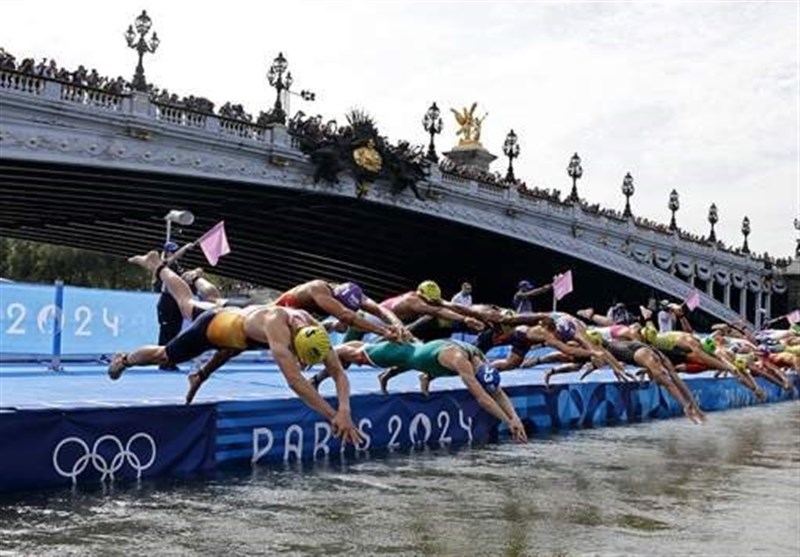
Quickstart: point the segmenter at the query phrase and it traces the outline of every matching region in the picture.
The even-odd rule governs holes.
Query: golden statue
[[[376,150],[374,141],[370,138],[366,145],[354,150],[353,153],[353,159],[357,165],[365,169],[374,173],[380,173],[382,166],[382,159],[378,151]]]
[[[475,116],[475,110],[478,104],[475,102],[468,110],[465,106],[460,113],[451,107],[451,109],[460,127],[455,134],[463,136],[459,140],[459,146],[472,147],[482,147],[480,140],[482,124],[488,113],[481,117]]]

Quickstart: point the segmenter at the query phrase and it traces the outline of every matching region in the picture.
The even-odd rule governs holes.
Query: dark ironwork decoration
[[[503,146],[503,152],[509,160],[509,164],[505,178],[506,182],[512,183],[515,182],[515,178],[513,170],[513,159],[518,157],[520,152],[517,136],[513,130],[510,130],[505,139]]]
[[[748,242],[748,237],[751,231],[750,220],[746,215],[742,222],[742,226],[741,231],[744,237],[744,240],[742,249],[743,253],[750,253]]]
[[[581,164],[581,160],[577,153],[575,153],[570,160],[569,165],[567,170],[568,174],[572,179],[573,183],[571,192],[568,198],[569,201],[575,202],[579,201],[579,198],[577,188],[577,180],[582,177],[583,171]]]
[[[434,163],[438,162],[438,157],[436,153],[434,142],[434,136],[442,132],[443,126],[443,121],[441,117],[440,111],[435,101],[429,108],[423,118],[423,128],[430,136],[430,141],[426,158]]]
[[[135,19],[134,24],[129,26],[125,34],[126,41],[129,47],[137,51],[138,55],[138,62],[132,82],[132,86],[135,91],[146,92],[147,88],[143,65],[143,55],[146,53],[155,53],[160,43],[157,33],[153,32],[152,36],[149,41],[145,38],[151,27],[152,21],[144,9],[141,14]],[[135,39],[138,33],[138,41]]]
[[[629,199],[635,193],[634,181],[629,171],[624,177],[621,189],[623,194],[626,198],[626,205],[624,210],[623,217],[627,218],[632,216]]]
[[[424,199],[416,185],[426,177],[427,164],[423,147],[411,147],[406,141],[392,147],[380,134],[372,118],[362,110],[352,110],[347,116],[347,126],[339,127],[333,120],[324,125],[319,117],[307,118],[300,112],[288,122],[289,130],[298,140],[301,150],[308,154],[315,167],[314,176],[315,184],[321,180],[330,183],[339,183],[339,174],[346,170],[356,179],[356,194],[360,199],[368,194],[372,183],[379,179],[388,180],[392,193],[397,194],[409,187],[418,199]]]
[[[678,193],[674,188],[670,194],[669,198],[668,207],[672,214],[669,229],[673,231],[677,230],[677,226],[675,217],[675,213],[679,210],[680,206]]]
[[[715,233],[715,225],[719,220],[717,207],[713,202],[709,209],[707,220],[711,224],[711,228],[709,236],[709,242],[716,243],[717,239]]]

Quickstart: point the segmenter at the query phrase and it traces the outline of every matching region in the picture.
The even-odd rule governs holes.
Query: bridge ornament
[[[288,133],[286,127],[276,124],[258,125],[153,102],[146,93],[114,94],[0,69],[0,156],[5,158],[102,166],[229,180],[351,197],[358,182],[353,172],[339,180],[320,181],[314,152],[302,147],[302,137]],[[427,195],[422,196],[411,183],[415,196],[404,193],[403,175],[385,175],[387,152],[377,149],[384,162],[376,183],[382,185],[369,194],[376,202],[465,223],[566,253],[643,282],[681,299],[690,291],[692,276],[724,286],[785,293],[787,284],[756,259],[680,238],[675,233],[652,230],[629,219],[624,221],[556,201],[527,190],[517,190],[502,184],[484,183],[443,171],[437,166],[427,167],[428,178],[417,176]],[[736,319],[738,313],[703,293],[703,308],[722,319]],[[471,141],[476,139],[475,127],[466,120],[463,125],[471,128]],[[356,166],[351,145],[346,156]],[[772,275],[771,286],[764,280]]]

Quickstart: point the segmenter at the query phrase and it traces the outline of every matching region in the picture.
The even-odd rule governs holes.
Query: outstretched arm
[[[352,422],[350,404],[350,395],[349,382],[336,352],[332,349],[328,353],[324,361],[325,367],[325,371],[334,378],[338,401],[338,409],[335,415],[331,420],[333,432],[336,436],[341,436],[343,443],[351,442],[356,446],[361,440],[360,435]]]
[[[371,332],[383,336],[392,340],[396,340],[398,335],[386,327],[368,320],[362,317],[355,312],[346,307],[337,300],[328,294],[314,295],[314,300],[318,307],[324,312],[337,318],[348,325],[353,326],[364,331]]]
[[[165,259],[165,263],[170,264],[175,261],[179,260],[188,251],[195,248],[197,244],[196,242],[191,242],[186,244],[180,248],[173,254]]]
[[[498,386],[496,391],[491,395],[504,412],[511,418],[511,423],[509,426],[511,434],[513,440],[519,442],[527,442],[527,435],[524,427],[512,403],[504,391]]]

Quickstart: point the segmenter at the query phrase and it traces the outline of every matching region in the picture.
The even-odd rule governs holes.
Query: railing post
[[[42,97],[53,100],[60,100],[61,96],[61,87],[62,87],[60,83],[49,79],[45,79],[43,86]]]
[[[271,137],[273,145],[279,145],[285,147],[289,147],[289,137],[288,132],[285,126],[278,124],[273,124],[271,131]]]
[[[131,114],[148,118],[152,118],[151,111],[151,105],[148,93],[139,92],[138,90],[131,93]]]
[[[55,282],[55,294],[53,318],[53,333],[52,354],[50,366],[50,370],[55,371],[63,371],[61,364],[62,332],[63,298],[64,284],[62,280],[58,279]]]

